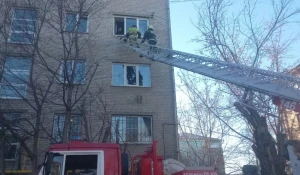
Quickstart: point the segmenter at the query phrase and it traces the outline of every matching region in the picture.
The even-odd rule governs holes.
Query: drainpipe
[[[178,161],[179,159],[179,149],[178,132],[178,125],[177,108],[176,97],[175,82],[175,78],[174,67],[172,67],[172,81],[173,97],[174,115],[173,113],[175,125],[174,127],[175,127],[174,133],[175,139],[176,151],[176,156]],[[168,23],[169,41],[169,48],[172,49],[172,35],[171,26],[170,9],[170,5],[169,0],[166,0],[167,9],[169,23]]]

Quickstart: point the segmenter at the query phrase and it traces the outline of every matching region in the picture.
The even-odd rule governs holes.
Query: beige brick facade
[[[279,115],[283,118],[284,122],[285,132],[286,133],[289,140],[300,140],[300,119],[299,112],[292,111],[287,109],[282,109],[279,111]],[[291,70],[290,69],[290,74],[292,74],[294,76],[300,76],[300,65],[297,66]]]
[[[114,17],[116,16],[146,19],[154,27],[159,45],[167,48],[171,47],[168,0],[114,0],[101,2],[84,8],[88,16],[88,33],[80,34],[79,40],[80,48],[79,58],[86,61],[86,75],[85,84],[76,85],[76,95],[72,95],[75,100],[81,94],[85,95],[72,107],[72,114],[82,115],[83,111],[81,107],[85,103],[84,113],[87,118],[88,130],[91,139],[95,142],[101,141],[104,133],[103,124],[107,127],[111,122],[111,117],[115,115],[122,116],[150,116],[152,120],[152,138],[158,140],[158,154],[167,157],[178,158],[178,153],[176,105],[173,68],[157,62],[149,61],[123,46],[114,34]],[[25,1],[17,0],[9,11],[9,21],[6,26],[8,38],[13,10],[17,7],[37,8],[39,18],[37,27],[41,26],[39,39],[35,46],[12,43],[7,43],[8,39],[4,35],[0,37],[1,42],[0,49],[2,54],[0,64],[4,67],[6,56],[27,56],[34,60],[32,72],[34,80],[44,89],[49,85],[49,73],[42,65],[47,65],[53,70],[59,71],[60,59],[64,57],[62,35],[55,29],[59,29],[59,17],[55,16],[57,6],[50,7],[51,11],[46,13],[46,23],[41,21],[44,11],[41,9],[47,0],[37,0],[28,5]],[[53,130],[53,123],[55,114],[65,114],[65,109],[61,100],[62,94],[62,87],[58,80],[54,80],[50,93],[43,105],[42,112],[42,129],[39,141],[39,152],[41,161],[45,152],[51,143],[50,136]],[[112,86],[112,67],[113,63],[149,65],[151,75],[151,87]],[[26,96],[27,102],[22,99],[0,99],[0,106],[1,112],[6,113],[16,112],[27,118],[34,124],[36,113],[28,103],[35,106],[35,102],[31,94],[34,92],[28,84]],[[19,153],[16,160],[6,162],[6,166],[11,169],[30,169],[30,160]],[[127,151],[130,156],[144,152],[150,143],[135,143],[127,143]],[[72,42],[72,34],[64,34],[67,45]],[[83,119],[82,121],[82,140],[86,137]],[[52,26],[50,20],[57,21],[57,26]],[[72,8],[71,12],[76,12],[76,8]],[[86,86],[89,92],[84,93]],[[95,75],[90,77],[94,69]],[[28,143],[33,143],[29,138]],[[72,49],[71,54],[76,53]],[[123,149],[125,144],[121,144]],[[95,5],[104,5],[102,7]]]

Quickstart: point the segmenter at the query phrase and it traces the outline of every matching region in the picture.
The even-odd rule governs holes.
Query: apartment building
[[[133,0],[129,1],[119,0],[89,0],[85,1],[61,0],[54,1],[48,0],[13,0],[8,2],[1,2],[0,49],[1,53],[0,94],[0,115],[4,120],[0,120],[0,137],[2,145],[0,149],[7,170],[17,170],[21,172],[30,172],[32,161],[32,156],[36,156],[39,164],[42,160],[45,152],[50,144],[74,140],[85,140],[93,142],[119,142],[123,150],[131,156],[143,152],[154,140],[158,140],[158,154],[177,159],[178,148],[177,135],[176,101],[172,67],[144,59],[121,44],[120,40],[132,24],[137,26],[142,35],[147,29],[148,25],[153,24],[159,46],[171,48],[171,37],[169,13],[169,5],[167,0]]]
[[[285,132],[286,133],[289,140],[300,140],[300,117],[299,112],[292,111],[287,109],[280,109],[279,112],[279,116],[281,116],[284,122]],[[300,65],[297,66],[289,71],[290,74],[294,76],[300,76]]]
[[[179,150],[180,152],[179,157],[179,161],[189,167],[194,167],[213,168],[217,169],[217,170],[220,175],[224,175],[225,173],[225,167],[223,153],[222,144],[222,140],[215,138],[208,137],[202,136],[196,134],[188,133],[180,133],[179,136]]]

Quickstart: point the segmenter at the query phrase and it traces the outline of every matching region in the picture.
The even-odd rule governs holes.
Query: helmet
[[[148,29],[152,29],[153,31],[153,27],[154,26],[150,25],[149,24]]]

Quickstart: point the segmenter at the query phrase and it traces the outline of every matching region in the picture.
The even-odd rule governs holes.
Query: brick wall
[[[114,0],[107,3],[104,8],[94,6],[90,7],[88,23],[89,29],[89,33],[80,35],[80,43],[82,47],[80,51],[80,57],[86,60],[88,66],[93,66],[97,63],[99,66],[89,88],[89,94],[98,94],[105,106],[105,111],[103,105],[95,102],[89,104],[86,113],[88,119],[89,131],[95,142],[101,140],[97,135],[103,123],[100,119],[107,118],[111,118],[111,115],[143,115],[152,116],[153,128],[153,139],[158,139],[158,153],[167,157],[171,157],[177,159],[177,134],[175,107],[175,92],[172,67],[155,62],[149,61],[144,58],[139,58],[139,55],[124,47],[120,43],[113,34],[114,22],[114,16],[121,16],[140,17],[148,19],[150,24],[153,25],[157,36],[158,44],[163,47],[171,47],[169,26],[168,5],[166,0]],[[28,55],[39,61],[43,58],[45,62],[53,68],[59,68],[60,63],[59,59],[63,57],[62,42],[59,32],[55,31],[51,25],[47,24],[43,24],[39,42],[39,50],[44,52],[33,52],[34,47],[27,45],[6,43],[7,39],[1,35],[0,39],[2,43],[0,47],[2,53],[0,65],[3,64],[3,58],[7,55]],[[145,64],[151,66],[151,87],[117,87],[111,85],[112,63],[137,64]],[[42,118],[43,127],[48,132],[42,132],[39,144],[39,151],[42,160],[43,154],[50,144],[49,135],[52,131],[54,114],[65,112],[60,99],[55,99],[53,94],[52,103],[44,103]],[[25,116],[31,113],[30,121],[35,121],[33,108],[28,105],[24,100],[13,100],[1,99],[0,109],[4,112],[22,112]],[[34,66],[33,74],[37,81],[44,82],[45,86],[49,83],[47,78],[48,72],[38,66]],[[138,144],[128,143],[127,152],[132,156],[136,154],[142,153],[149,144]],[[19,167],[17,163],[7,163],[15,168],[27,166],[29,169],[29,163],[28,159],[21,155]],[[61,85],[56,80],[51,87],[56,94],[60,94]],[[82,113],[79,109],[82,102],[82,100],[72,108],[73,113]],[[33,5],[39,9],[39,13],[43,13],[40,8],[45,0],[43,1],[36,1]],[[52,7],[52,16],[47,13],[47,19],[59,20],[54,16],[56,8]],[[20,1],[16,1],[15,6],[31,6]],[[31,104],[35,103],[29,92],[26,97]],[[84,91],[86,85],[79,85],[84,88],[78,88],[79,93]],[[97,93],[102,88],[101,94]],[[65,38],[71,39],[70,35]],[[9,22],[6,27],[9,29]],[[84,96],[88,99],[89,95]]]

